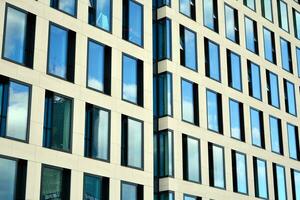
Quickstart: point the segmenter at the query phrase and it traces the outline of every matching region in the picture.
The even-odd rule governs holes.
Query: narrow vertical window
[[[34,49],[35,36],[36,16],[28,12],[23,10],[16,7],[8,6],[7,4],[6,9],[5,24],[3,36],[3,42],[2,57],[7,60],[23,65],[27,67],[31,68],[33,67]]]
[[[245,141],[244,121],[244,115],[243,108],[243,104],[232,99],[229,100],[230,119],[230,125],[231,137],[232,137],[241,141]]]
[[[77,0],[51,0],[50,3],[50,5],[51,7],[61,11],[72,16],[76,16],[77,10]]]
[[[74,81],[75,56],[75,51],[76,33],[70,30],[64,28],[60,26],[50,23],[49,29],[49,33],[48,56],[48,62],[47,73],[56,77],[72,82]]]
[[[224,148],[220,146],[210,143],[208,143],[208,150],[209,158],[208,156],[209,162],[209,182],[210,186],[222,189],[224,189],[226,188],[225,179],[225,167],[224,152]]]
[[[286,112],[292,115],[296,116],[297,114],[296,106],[295,91],[294,84],[291,82],[285,79],[284,80],[284,88],[285,100],[285,104]]]
[[[122,139],[121,150],[122,148],[121,157],[121,165],[139,169],[143,169],[144,164],[143,160],[144,156],[143,155],[144,151],[143,126],[143,122],[124,115],[122,115]]]
[[[247,164],[246,155],[243,153],[242,153],[232,150],[232,165],[233,183],[233,188],[234,192],[236,192],[244,194],[248,194],[248,187],[247,168]]]
[[[298,77],[300,77],[300,48],[298,47],[296,47],[296,59],[297,63]]]
[[[221,81],[221,77],[220,60],[220,52],[219,45],[210,40],[206,38],[204,39],[205,47],[205,60],[206,76],[212,79],[217,81]]]
[[[83,200],[93,200],[91,199],[100,200],[109,199],[109,178],[90,174],[84,173],[84,181],[83,196]]]
[[[269,119],[270,134],[271,142],[271,146],[272,152],[274,152],[283,155],[283,148],[282,133],[282,129],[281,120],[272,116],[270,116]]]
[[[248,50],[258,55],[259,53],[258,41],[257,26],[257,22],[253,20],[248,17],[245,16],[245,30],[246,46],[247,50]]]
[[[287,126],[288,142],[289,150],[289,154],[290,158],[297,160],[300,160],[300,153],[299,138],[298,140],[299,135],[298,131],[298,127],[288,123]]]
[[[87,82],[87,87],[106,94],[110,95],[111,85],[111,47],[106,46],[99,43],[95,41],[89,40],[88,43],[88,54],[87,69],[88,73]]]
[[[273,13],[272,4],[272,0],[261,0],[261,4],[262,14],[263,17],[272,22],[273,22]]]
[[[174,175],[174,161],[173,156],[174,152],[173,143],[173,132],[170,130],[163,130],[165,131],[160,131],[157,135],[157,149],[159,168],[159,177],[173,177]]]
[[[279,27],[284,30],[284,31],[289,32],[289,24],[288,20],[289,22],[288,15],[288,10],[286,2],[285,2],[281,0],[277,0],[278,11],[278,15]]]
[[[181,81],[181,94],[182,120],[196,125],[199,125],[199,115],[198,96],[198,85],[187,80],[183,79]]]
[[[134,0],[123,0],[123,39],[124,39],[132,43],[142,47],[144,42],[144,31],[143,24],[144,26],[143,19],[143,5]]]
[[[273,176],[275,196],[275,199],[280,200],[285,200],[287,199],[286,188],[285,168],[282,166],[275,163],[273,163]]]
[[[180,63],[181,65],[193,70],[197,70],[197,46],[196,33],[185,27],[181,25],[180,26]]]
[[[180,3],[179,7],[180,13],[181,13],[190,18],[194,20],[195,20],[196,16],[196,9],[195,0],[179,0],[179,5]]]
[[[248,82],[249,94],[250,96],[259,100],[261,100],[262,96],[261,91],[261,82],[260,71],[260,67],[256,64],[248,60],[247,59],[248,71]]]
[[[164,18],[157,21],[157,38],[158,42],[157,46],[158,60],[162,60],[167,59],[171,60],[172,58],[172,44],[171,46],[172,38],[171,40],[172,36],[171,20],[167,18]]]
[[[158,95],[159,100],[158,105],[159,113],[159,117],[170,116],[174,115],[173,114],[173,91],[172,74],[168,72],[164,72],[164,73],[159,74],[158,79],[158,91],[159,97]]]
[[[246,6],[252,10],[255,11],[256,9],[256,0],[243,0],[245,6]]]
[[[123,54],[123,58],[122,77],[122,96],[123,100],[136,104],[140,106],[143,106],[143,61],[137,59],[128,55]]]
[[[236,53],[231,51],[227,49],[227,62],[228,80],[228,86],[239,91],[242,91],[242,84],[241,59],[240,55],[236,54]]]
[[[239,44],[239,30],[238,15],[238,11],[230,6],[226,4],[225,5],[225,22],[226,38],[238,44]]]
[[[253,108],[250,108],[250,121],[251,125],[252,143],[253,145],[261,148],[265,148],[264,130],[263,119],[263,113],[260,111]]]
[[[275,64],[277,63],[276,56],[276,50],[275,41],[274,32],[273,32],[268,29],[264,27],[263,29],[264,45],[264,55],[265,59]]]
[[[111,32],[112,30],[112,0],[92,0],[88,1],[90,2],[88,13],[89,19],[89,24],[97,27],[106,31]]]
[[[207,90],[206,94],[207,96],[206,100],[207,102],[207,125],[209,130],[222,134],[223,134],[223,129],[222,110],[222,99],[221,94],[215,92],[210,90]]]
[[[183,162],[183,179],[189,181],[200,183],[201,182],[200,167],[200,144],[199,140],[188,136],[183,134],[182,137],[182,142]]]
[[[255,197],[266,199],[268,199],[268,186],[267,167],[267,162],[264,160],[254,157],[253,156],[253,161],[254,177],[255,193]]]
[[[281,53],[282,67],[283,69],[291,73],[293,73],[293,68],[291,52],[291,46],[290,42],[282,38],[280,38],[281,49]]]
[[[136,183],[131,183],[123,181],[121,181],[121,200],[143,200],[144,198],[144,196],[143,185],[135,184]]]
[[[266,72],[267,89],[268,99],[268,104],[273,106],[277,108],[280,108],[279,88],[278,87],[278,79],[277,75],[272,72],[268,70]]]
[[[300,171],[299,171],[292,169],[291,170],[292,186],[293,195],[293,199],[298,200],[300,199]]]
[[[298,39],[300,39],[300,14],[297,10],[293,8],[293,15],[294,27],[295,37]]]
[[[110,157],[109,153],[110,145],[110,111],[98,107],[90,104],[86,104],[86,108],[85,131],[85,156],[88,157],[102,160],[109,161]]]
[[[159,196],[158,200],[175,200],[175,197],[173,196],[175,196],[173,191],[162,191],[164,192],[159,192]]]
[[[43,143],[43,147],[45,147],[57,150],[69,152],[71,151],[71,140],[72,136],[71,132],[72,126],[71,128],[72,120],[72,99],[63,96],[50,91],[46,91],[45,99],[44,116],[44,124]]]
[[[204,26],[205,26],[210,29],[218,33],[219,32],[218,17],[218,1],[216,0],[203,0],[203,10]]]

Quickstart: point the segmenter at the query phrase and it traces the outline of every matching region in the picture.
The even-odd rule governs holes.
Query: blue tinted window
[[[211,148],[210,156],[212,160],[212,163],[210,163],[210,170],[214,170],[212,171],[214,172],[210,173],[210,185],[214,187],[221,188],[225,188],[225,168],[224,151],[223,147],[217,146],[213,144],[209,143],[209,148]]]
[[[298,39],[300,39],[300,13],[293,8],[294,19],[294,23],[295,37]]]
[[[239,43],[239,38],[238,15],[237,10],[227,5],[225,5],[225,19],[226,37],[230,40],[234,42]]]
[[[51,7],[55,8],[56,9],[60,10],[70,15],[75,16],[76,14],[77,4],[77,0],[51,0],[51,4],[50,2]]]
[[[258,45],[257,30],[257,26],[256,22],[251,19],[247,17],[245,17],[245,30],[246,44],[246,48],[250,51],[254,53],[258,54]]]
[[[278,16],[279,20],[278,18],[280,28],[288,32],[289,32],[288,14],[287,5],[284,1],[280,0],[278,0],[277,4],[278,8]]]
[[[234,182],[234,191],[240,193],[247,194],[248,192],[247,173],[247,167],[246,156],[245,154],[234,151],[233,152],[233,161],[234,159],[233,167],[234,171],[233,171],[235,179]]]
[[[167,115],[172,116],[173,112],[172,101],[173,101],[172,96],[172,74],[170,73],[163,73],[159,75],[158,81],[159,101],[159,115],[160,117],[165,116]]]
[[[270,131],[271,145],[272,151],[281,154],[283,154],[282,140],[281,131],[281,121],[278,119],[274,117],[270,116],[269,121]]]
[[[268,197],[268,184],[267,169],[267,165],[265,160],[258,159],[254,157],[253,159],[254,165],[254,172],[255,190],[255,196],[261,198],[267,199]]]
[[[222,115],[221,110],[220,99],[219,94],[216,93],[209,90],[207,90],[207,115],[208,125],[208,129],[219,133],[221,132],[221,126],[220,128],[222,118],[219,117]]]
[[[300,152],[299,145],[298,132],[298,128],[295,126],[291,124],[287,124],[288,141],[289,149],[289,154],[290,158],[292,158],[298,160],[300,159]]]
[[[290,42],[286,41],[286,40],[281,38],[280,41],[281,47],[281,51],[282,67],[283,69],[292,73],[293,73],[292,67],[291,52]]]
[[[296,200],[300,200],[300,171],[292,170],[292,176],[293,178],[292,183],[294,194],[293,192],[294,196],[294,199]]]
[[[275,189],[274,187],[275,192],[275,195],[276,199],[281,200],[285,200],[287,199],[286,192],[286,184],[285,175],[285,171],[284,167],[273,163],[274,177],[274,183]]]
[[[248,62],[248,71],[249,91],[249,95],[257,99],[261,100],[261,82],[260,71],[260,67],[257,65],[249,61]]]
[[[206,76],[218,81],[221,81],[220,62],[220,54],[219,45],[205,38],[205,50],[206,72]]]
[[[203,11],[204,25],[208,28],[216,32],[218,32],[218,17],[217,4],[217,0],[203,0]]]
[[[179,8],[181,13],[193,19],[195,19],[195,1],[193,0],[179,0],[179,5],[180,3]]]
[[[83,200],[92,200],[90,199],[99,200],[104,200],[109,198],[109,179],[105,177],[96,176],[92,175],[84,174],[84,183]]]
[[[200,183],[200,147],[199,140],[183,135],[183,160],[184,164],[183,165],[184,175],[184,179],[187,180]]]
[[[244,141],[244,135],[243,122],[244,124],[243,115],[243,110],[242,104],[241,104],[238,102],[230,99],[229,101],[230,117],[230,124],[231,136],[236,139]]]
[[[195,102],[197,104],[195,101],[197,94],[194,94],[194,87],[195,87],[193,83],[185,80],[182,80],[181,83],[181,89],[182,105],[182,118],[183,120],[191,123],[196,124],[197,120],[197,115]]]
[[[264,42],[264,49],[265,59],[271,62],[276,64],[276,55],[275,46],[274,33],[266,28],[263,28]]]
[[[158,133],[158,149],[159,159],[159,176],[161,177],[172,176],[174,175],[173,158],[173,132],[171,131],[162,131]]]
[[[91,2],[90,0],[89,15],[89,24],[96,26],[106,31],[107,31],[111,32],[112,27],[111,18],[112,4],[112,0],[92,0]]]
[[[296,47],[296,55],[297,65],[298,73],[298,77],[300,77],[300,48]]]
[[[251,125],[252,143],[253,145],[264,148],[264,146],[263,139],[264,141],[263,134],[263,124],[262,113],[259,111],[252,108],[250,108],[250,115]]]
[[[158,50],[158,60],[169,59],[171,59],[172,55],[171,40],[171,20],[167,18],[165,18],[163,19],[158,21],[157,24],[158,43],[157,52]]]
[[[277,75],[269,71],[267,71],[267,78],[268,98],[268,102],[269,104],[278,108],[280,107],[279,92],[278,83],[278,79]]]
[[[0,159],[0,199],[10,200],[14,200],[15,199],[16,191],[16,185],[17,177],[16,179],[17,173],[16,174],[17,166],[17,161],[1,158]]]
[[[237,90],[242,91],[242,86],[241,67],[241,59],[239,55],[229,50],[227,50],[227,55],[228,77],[228,82],[229,86]]]
[[[296,108],[295,93],[294,84],[286,80],[284,80],[285,97],[286,107],[286,112],[290,113],[291,114],[296,116],[297,113]]]
[[[255,11],[256,7],[256,2],[255,1],[257,0],[244,0],[244,5],[251,9]]]
[[[180,59],[181,65],[182,65],[193,70],[197,70],[197,52],[196,37],[196,33],[186,28],[181,25],[180,28],[180,43],[181,47],[180,52]]]
[[[174,192],[163,191],[165,192],[160,192],[159,195],[159,200],[174,200]]]
[[[121,185],[121,200],[143,200],[143,186],[131,183],[122,182]]]
[[[199,197],[197,197],[189,195],[184,194],[184,196],[183,200],[201,200],[201,198]]]
[[[262,0],[261,4],[262,8],[262,13],[263,17],[269,20],[269,21],[273,21],[273,17],[272,4],[272,0]]]

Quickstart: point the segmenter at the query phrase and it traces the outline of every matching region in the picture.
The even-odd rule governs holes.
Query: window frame
[[[255,21],[255,20],[251,18],[246,15],[244,15],[244,24],[245,40],[245,46],[246,50],[255,54],[256,55],[260,56],[259,53],[260,55],[259,45],[259,41],[258,32],[257,21]],[[247,46],[247,33],[248,35],[246,24],[247,26],[246,21],[246,19],[252,22],[253,30],[253,36],[254,42],[253,40],[254,46],[254,50],[252,50],[248,47]]]
[[[298,139],[299,137],[299,130],[298,126],[295,125],[291,123],[287,122],[287,135],[288,151],[289,153],[288,154],[290,159],[297,161],[300,161],[300,140]],[[297,155],[297,159],[292,157],[291,158],[290,146],[289,133],[290,135],[289,130],[289,126],[291,126],[295,128],[295,139],[296,147],[297,149],[295,150]]]
[[[101,192],[103,192],[104,187],[107,188],[107,192],[106,190],[104,194],[103,193],[104,198],[107,197],[109,197],[110,191],[110,178],[108,177],[97,175],[85,172],[83,174],[83,191],[82,189],[83,193],[83,198],[81,199],[85,200],[84,196],[85,194],[85,182],[86,176],[87,176],[99,179],[101,180]],[[103,185],[103,180],[105,181],[109,181],[106,183],[109,185]],[[102,195],[101,198],[103,198]]]
[[[170,58],[166,58],[169,56],[167,55],[163,56],[163,58],[160,58],[159,52],[158,50],[160,42],[159,32],[158,30],[160,29],[156,28],[156,34],[155,33],[155,31],[152,32],[154,33],[153,35],[156,35],[156,40],[157,43],[156,46],[153,46],[154,48],[156,47],[156,58],[157,62],[163,61],[164,60],[168,60],[172,61],[173,59],[173,55],[172,46],[173,48],[172,41],[172,19],[171,19],[168,17],[163,17],[155,22],[157,27],[158,27],[158,24],[162,22],[166,24],[169,20],[170,26],[170,37],[168,42],[170,43]],[[165,34],[167,38],[164,39],[168,39],[167,33],[167,30]],[[165,49],[166,53],[168,54],[168,49]],[[165,29],[167,29],[167,25],[166,25]],[[153,0],[155,1],[157,0]],[[167,45],[167,42],[166,43]],[[165,46],[165,43],[164,44]]]
[[[286,113],[287,113],[292,116],[297,117],[298,113],[297,112],[297,104],[296,99],[295,84],[292,82],[286,79],[283,79],[284,93],[285,105],[285,109]],[[295,108],[295,112],[294,114],[290,112],[289,105],[288,107],[289,102],[288,95],[288,87],[287,89],[288,84],[291,84],[293,87],[293,99],[295,106],[294,104]]]
[[[263,96],[261,76],[261,70],[259,65],[249,60],[247,60],[247,67],[248,83],[248,93],[249,93],[248,95],[253,98],[257,100],[262,102],[263,100]],[[258,79],[259,77],[260,94],[260,98],[253,96],[253,88],[252,84],[253,86],[252,75],[252,65],[256,66],[258,70],[259,74]]]
[[[254,12],[256,12],[256,0],[253,0],[254,4],[254,9],[248,6],[248,4],[247,0],[243,0],[243,5],[249,9]]]
[[[248,108],[251,109],[249,110],[250,118],[250,124],[251,140],[251,145],[258,148],[263,149],[265,149],[265,144],[266,146],[265,142],[266,138],[265,140],[265,133],[264,116],[263,111],[257,109],[253,107]],[[257,145],[258,144],[253,143],[253,136],[252,129],[251,110],[252,110],[256,112],[258,112],[259,118],[260,116],[259,122],[260,120],[260,140],[261,146]]]
[[[178,3],[179,13],[194,21],[196,21],[196,11],[197,9],[196,0],[189,0],[190,8],[189,6],[190,13],[191,11],[191,16],[189,16],[183,12],[182,12],[180,8],[181,6],[181,1],[183,0],[178,0],[179,5]],[[193,3],[193,6],[190,4]]]
[[[136,183],[126,181],[122,180],[120,182],[120,200],[124,200],[122,198],[123,189],[122,185],[124,184],[134,186],[136,187],[136,191],[137,199],[135,200],[144,200],[144,185],[143,185]],[[142,196],[142,199],[139,198]]]
[[[61,9],[59,9],[59,4],[61,0],[50,0],[50,7],[67,15],[72,17],[77,18],[78,6],[78,0],[75,0],[74,5],[75,5],[74,10],[75,8],[74,13],[74,15],[71,14]],[[58,4],[56,8],[55,2],[56,3]]]
[[[227,68],[227,76],[228,86],[233,89],[240,92],[243,92],[244,86],[243,87],[242,72],[242,63],[241,56],[233,51],[229,50],[231,49],[226,49]],[[240,73],[239,76],[241,88],[240,90],[232,85],[233,80],[232,73],[232,67],[233,65],[231,61],[232,55],[239,57],[239,69]]]
[[[221,63],[220,46],[219,44],[205,37],[204,38],[204,43],[205,65],[205,74],[207,78],[211,79],[220,83],[222,83],[222,72],[221,67],[222,69]],[[211,66],[210,63],[211,62],[209,58],[210,58],[210,44],[215,45],[213,46],[217,47],[218,53],[218,60],[219,66],[217,66],[218,68],[218,72],[219,76],[218,79],[215,78],[211,76],[210,71],[211,68],[215,66]]]
[[[171,83],[170,90],[171,95],[170,96],[171,106],[171,110],[169,112],[172,114],[168,114],[160,115],[160,108],[161,104],[159,102],[161,101],[157,101],[157,110],[158,118],[169,117],[173,117],[174,113],[174,109],[173,96],[174,96],[173,89],[173,75],[172,73],[168,71],[164,71],[164,72],[157,74],[157,90],[156,90],[158,94],[160,94],[160,91],[163,90],[168,92],[168,84],[166,89],[159,86],[161,86],[159,81],[161,76],[165,76],[167,80],[165,81],[168,83],[168,75],[169,75]],[[157,95],[157,99],[160,100],[165,98],[165,96],[163,97],[160,95]],[[167,104],[169,99],[167,97]],[[168,106],[168,105],[164,105],[165,106],[169,107]],[[166,96],[168,96],[167,93]]]
[[[264,18],[272,23],[274,23],[274,19],[273,6],[272,0],[270,0],[271,4],[271,9],[270,7],[271,11],[271,19],[268,19],[266,16],[265,11],[266,7],[265,9],[264,4],[265,0],[261,0],[261,11],[263,18]]]
[[[262,27],[263,35],[264,52],[264,59],[269,62],[275,65],[277,65],[277,61],[276,46],[275,36],[274,32],[270,30],[270,29],[265,26]],[[270,40],[272,48],[271,47],[272,56],[272,60],[270,60],[267,58],[266,47],[266,43],[265,32],[266,30],[269,34],[270,32],[270,38],[271,36]]]
[[[281,108],[280,96],[279,83],[278,75],[267,69],[266,70],[266,79],[267,93],[268,105],[269,105],[275,108],[280,110]],[[272,97],[271,82],[271,76],[277,77],[276,78],[277,82],[276,89],[277,87],[278,98],[277,96],[278,102],[278,106],[274,105],[273,105],[272,101]]]
[[[249,195],[249,185],[248,180],[249,182],[248,175],[248,168],[247,155],[244,153],[233,149],[231,150],[232,166],[232,171],[233,179],[232,177],[233,185],[233,191],[239,194],[245,195]],[[243,156],[244,156],[245,160],[244,165],[245,169],[245,173],[246,177],[245,176],[246,184],[246,193],[245,193],[238,191],[238,176],[237,168],[236,155],[239,154]]]
[[[90,11],[91,13],[93,8],[94,10],[96,9],[92,6],[88,6],[88,24],[96,28],[106,32],[109,33],[111,33],[112,35],[113,29],[113,16],[112,18],[113,12],[113,8],[114,0],[109,0],[110,2],[110,30],[107,30],[103,28],[98,26],[91,21],[90,20],[90,14],[91,16]],[[97,1],[96,4],[97,6]]]
[[[207,130],[211,131],[220,135],[223,135],[224,133],[223,124],[224,126],[223,119],[223,107],[222,94],[208,88],[206,88],[206,106],[207,124]],[[216,101],[218,116],[218,128],[219,130],[217,131],[210,128],[209,127],[208,109],[208,105],[207,96],[208,93],[212,93],[216,95],[216,97],[217,103]]]
[[[245,122],[244,111],[244,107],[243,103],[236,100],[230,97],[229,100],[229,120],[230,136],[231,138],[236,140],[238,141],[245,142]],[[235,137],[234,138],[232,134],[232,130],[231,126],[232,128],[231,115],[231,106],[230,102],[233,102],[238,104],[239,108],[239,115],[240,127],[241,131],[240,129],[241,134],[240,136],[241,138],[239,139]]]
[[[256,157],[253,156],[253,169],[254,185],[254,193],[256,198],[265,199],[269,199],[269,189],[268,172],[268,165],[267,161],[260,158]],[[258,184],[260,177],[259,179],[259,175],[257,171],[258,167],[257,162],[260,161],[264,163],[265,167],[266,181],[266,186],[267,198],[260,197],[259,194],[259,188]]]
[[[271,152],[276,154],[284,156],[283,138],[282,127],[282,121],[281,119],[276,117],[272,115],[269,115],[269,128],[270,126],[269,130],[270,136]],[[276,121],[278,124],[278,132],[279,152],[275,151],[273,146],[272,143],[273,145],[272,138],[272,134],[271,129],[272,131],[270,124],[271,126],[271,119],[276,120]]]
[[[224,11],[225,27],[225,35],[226,39],[228,39],[230,41],[239,45],[240,43],[240,35],[239,26],[240,28],[239,21],[238,10],[234,7],[233,7],[227,3],[225,1],[224,3]],[[227,36],[227,27],[226,8],[232,9],[234,18],[234,28],[235,26],[234,32],[236,40],[236,41],[233,40]]]
[[[204,2],[208,0],[203,0],[202,3],[202,8],[203,6],[202,10],[203,16],[202,15],[203,21],[203,26],[216,33],[219,33],[219,21],[218,4],[218,0],[211,0],[213,5],[213,9],[212,12],[215,17],[212,18],[214,18],[213,21],[213,25],[214,27],[212,28],[207,25],[206,24],[205,15]]]
[[[277,8],[278,24],[279,28],[285,32],[290,33],[289,15],[288,6],[286,2],[281,0],[277,0]],[[287,16],[286,15],[287,19],[287,30],[285,30],[282,26],[282,21],[281,8],[280,4],[281,2],[285,5]]]
[[[286,200],[288,196],[287,195],[287,188],[288,190],[287,186],[286,171],[285,166],[281,165],[282,164],[274,163],[273,161],[272,166],[273,177],[274,189],[274,193],[275,199],[278,199],[278,196],[279,194],[277,190],[278,185],[277,180],[277,167],[282,168],[284,173],[283,176],[284,174],[284,181],[285,189],[284,187],[285,192],[285,196]]]

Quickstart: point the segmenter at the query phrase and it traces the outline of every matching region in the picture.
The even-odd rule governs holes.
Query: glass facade
[[[271,148],[273,152],[283,155],[282,135],[281,120],[272,116],[270,116],[269,119],[270,134],[271,142]]]
[[[266,76],[267,83],[267,87],[268,101],[269,105],[271,105],[277,108],[280,108],[280,102],[279,91],[278,82],[278,78],[276,74],[271,72],[272,71],[267,70],[266,72],[267,78]]]
[[[234,192],[236,192],[244,194],[248,194],[248,189],[247,170],[247,164],[246,155],[242,153],[232,150],[232,163],[233,181],[233,186]]]
[[[181,25],[180,26],[180,64],[192,70],[197,70],[197,39],[196,33],[188,29]]]
[[[300,160],[300,155],[299,138],[298,127],[297,127],[293,125],[288,123],[287,126],[288,141],[289,149],[289,154],[290,158],[297,160]]]
[[[182,79],[181,82],[181,96],[182,100],[181,104],[182,116],[182,120],[193,124],[198,125],[199,121],[198,120],[198,86],[195,84],[186,80]]]
[[[77,11],[77,0],[51,0],[50,2],[50,6],[61,11],[70,15],[75,16]]]
[[[172,34],[171,36],[172,31],[171,20],[167,18],[163,18],[163,19],[157,21],[157,54],[158,60],[162,60],[167,59],[171,60],[172,58]]]
[[[220,94],[214,92],[210,90],[207,90],[206,94],[207,96],[206,100],[207,102],[207,111],[208,129],[218,133],[222,134],[222,103]]]
[[[210,143],[208,143],[209,157],[209,167],[210,171],[209,175],[210,185],[211,186],[223,189],[225,189],[226,186],[225,181],[225,168],[224,151],[223,147]]]
[[[267,166],[267,162],[264,160],[254,157],[253,158],[253,163],[254,175],[255,193],[255,197],[266,199],[268,199],[268,183]]]
[[[273,167],[274,183],[275,198],[279,200],[286,200],[287,198],[286,187],[286,183],[285,168],[283,166],[273,163]]]
[[[239,30],[238,15],[238,11],[230,6],[225,4],[225,22],[226,38],[238,44],[239,44]]]
[[[259,100],[261,100],[262,96],[261,91],[261,82],[260,67],[256,64],[248,60],[247,62],[248,68],[248,82],[249,94],[250,96],[255,98]]]
[[[263,120],[263,116],[262,112],[253,108],[250,108],[250,122],[251,126],[252,142],[253,145],[262,148],[264,148],[264,131]]]
[[[291,73],[293,73],[292,59],[291,54],[291,49],[290,42],[289,42],[286,40],[282,38],[280,40],[281,47],[281,51],[282,67],[283,69]]]
[[[228,80],[228,84],[230,87],[239,91],[242,91],[242,78],[241,63],[241,59],[240,55],[236,54],[236,53],[231,51],[227,49],[227,62]]]
[[[97,176],[89,174],[84,174],[83,199],[84,200],[104,200],[109,198],[109,178],[105,177]]]
[[[157,146],[156,148],[158,156],[157,161],[159,165],[159,177],[168,177],[166,176],[173,177],[174,175],[174,158],[173,136],[173,132],[169,130],[166,130],[158,132],[157,137]]]
[[[205,39],[205,60],[206,76],[217,81],[221,81],[220,56],[220,54],[219,45],[206,38]]]
[[[232,99],[230,99],[229,102],[230,120],[230,125],[231,137],[243,141],[245,140],[244,131],[244,119],[243,104],[236,101]]]
[[[170,116],[174,115],[173,114],[173,91],[172,74],[170,73],[162,73],[158,75],[158,92],[159,98],[158,105],[159,117]]]
[[[284,30],[284,31],[289,32],[288,14],[288,12],[287,3],[282,0],[277,0],[278,14],[279,27]]]
[[[246,17],[244,18],[245,28],[245,34],[246,46],[247,50],[248,50],[256,54],[259,54],[258,43],[257,29],[257,25],[256,21],[253,20],[248,17]]]
[[[205,26],[210,29],[216,32],[220,31],[219,30],[218,19],[218,1],[216,0],[203,0],[203,14],[204,26]]]
[[[88,11],[89,23],[90,24],[106,31],[111,32],[112,30],[112,0],[91,0],[90,2],[90,6]]]

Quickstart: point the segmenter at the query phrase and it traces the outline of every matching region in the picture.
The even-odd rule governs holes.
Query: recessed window
[[[0,199],[6,200],[21,199],[25,199],[26,187],[27,165],[27,161],[19,159],[4,157],[0,156]]]
[[[236,54],[236,53],[231,51],[227,49],[227,62],[228,80],[228,86],[239,91],[242,91],[242,84],[241,59],[240,55]]]
[[[182,79],[181,82],[181,100],[182,120],[196,125],[199,125],[199,118],[198,89],[198,85],[194,83],[184,79]]]
[[[203,10],[204,26],[218,33],[219,29],[218,20],[218,1],[216,0],[203,0]]]
[[[292,57],[291,54],[291,46],[290,42],[282,38],[280,38],[281,49],[281,53],[282,67],[283,69],[291,73],[293,73]]]
[[[184,194],[183,200],[202,200],[202,198],[200,197],[198,197],[190,195]]]
[[[283,148],[282,133],[282,129],[281,120],[272,116],[270,116],[269,119],[270,134],[271,142],[271,146],[272,152],[274,152],[283,155]]]
[[[100,108],[96,106],[90,104],[86,104],[86,108],[85,131],[85,156],[91,158],[103,160],[108,161],[110,158],[109,152],[110,146],[110,111],[105,109]]]
[[[199,183],[201,182],[200,165],[200,143],[198,139],[194,138],[188,136],[183,134],[182,137],[182,141],[183,161],[183,179],[185,180],[194,182]]]
[[[247,50],[248,50],[258,55],[259,53],[258,39],[257,28],[257,22],[253,20],[248,17],[245,16],[245,30],[246,46]]]
[[[247,159],[245,154],[243,153],[238,152],[234,150],[232,150],[232,165],[233,183],[233,188],[234,192],[235,192],[243,194],[248,194],[248,187],[247,168]]]
[[[159,197],[158,198],[154,198],[154,199],[161,200],[174,200],[174,196],[175,196],[173,191],[162,191],[164,192],[159,192]]]
[[[71,140],[72,136],[71,132],[72,126],[72,112],[73,106],[72,99],[53,92],[47,90],[45,95],[44,120],[43,146],[49,148],[62,151],[71,152]]]
[[[172,31],[171,20],[167,18],[162,18],[164,19],[161,19],[156,22],[157,24],[157,54],[158,60],[162,60],[167,59],[171,60],[172,58]]]
[[[31,96],[31,87],[28,85],[8,78],[0,75],[0,136],[8,138],[23,141],[28,141],[29,123],[30,104]]]
[[[50,5],[51,7],[61,11],[67,14],[74,16],[76,16],[77,10],[77,0],[51,0],[50,3]]]
[[[207,122],[208,130],[210,130],[218,133],[223,134],[223,129],[222,110],[222,99],[221,94],[215,92],[210,90],[208,90],[206,91],[207,111]]]
[[[230,119],[230,125],[231,137],[232,137],[241,141],[245,141],[244,121],[244,117],[243,104],[232,99],[229,100]]]
[[[110,95],[111,89],[111,47],[106,46],[99,43],[90,39],[89,38],[88,45],[88,51],[87,72],[87,87],[106,94]]]
[[[47,73],[56,77],[72,82],[74,82],[75,55],[76,33],[72,31],[55,24],[50,23],[49,29],[49,33],[48,56],[48,64]]]
[[[262,98],[261,89],[261,83],[260,68],[258,65],[248,60],[247,59],[248,73],[248,82],[249,94],[250,96],[259,100],[263,99]]]
[[[153,3],[155,4],[156,2],[157,6],[155,7],[160,8],[158,7],[169,6],[170,8],[171,4],[171,0],[157,0],[157,2],[154,1]]]
[[[293,8],[293,13],[294,27],[295,37],[298,39],[300,39],[300,14],[297,10]]]
[[[225,20],[226,34],[226,38],[238,44],[239,44],[239,30],[238,15],[238,11],[232,7],[228,5],[225,4]]]
[[[252,141],[252,145],[262,148],[265,148],[264,129],[263,119],[263,115],[262,111],[257,110],[253,108],[250,108],[250,119],[251,127]]]
[[[168,72],[165,72],[158,75],[158,95],[159,101],[158,103],[159,117],[170,116],[174,115],[173,114],[173,91],[172,74]]]
[[[123,58],[122,77],[122,99],[128,102],[139,105],[139,106],[143,106],[143,61],[140,60],[135,58],[128,55],[123,54]]]
[[[262,16],[268,20],[272,22],[273,22],[273,13],[272,4],[272,0],[261,0]]]
[[[71,174],[71,170],[52,166],[44,165],[42,165],[41,184],[41,188],[40,195],[41,199],[68,199],[70,198],[70,194]]]
[[[181,13],[190,18],[194,20],[195,20],[196,16],[196,9],[195,0],[179,0],[179,5],[180,3],[179,7],[180,13]]]
[[[206,38],[204,39],[205,47],[205,60],[206,76],[212,79],[220,82],[221,80],[220,58],[220,52],[219,45],[210,40]]]
[[[273,163],[273,179],[274,183],[275,199],[283,200],[287,199],[286,187],[285,168],[279,164]]]
[[[277,63],[276,56],[276,50],[275,41],[274,32],[270,31],[270,30],[264,27],[263,29],[264,45],[264,53],[265,59],[275,64]]]
[[[143,200],[144,198],[144,196],[143,185],[135,184],[136,183],[131,183],[123,181],[121,181],[121,200]]]
[[[208,143],[208,148],[209,158],[208,156],[209,162],[209,182],[210,186],[222,189],[224,189],[226,188],[225,179],[225,167],[224,152],[224,148],[220,146],[210,143]]]
[[[267,162],[264,160],[254,157],[253,156],[253,161],[254,177],[255,193],[255,197],[259,198],[268,199],[268,186],[267,167]]]
[[[290,158],[297,160],[300,160],[300,153],[299,138],[298,140],[299,135],[298,131],[298,127],[288,123],[287,126],[288,142],[289,150],[289,154]]]
[[[285,2],[281,0],[277,0],[278,11],[278,15],[279,27],[284,30],[284,31],[289,32],[289,24],[288,20],[289,22],[288,15],[288,10],[286,2]]]
[[[88,2],[90,2],[88,13],[89,19],[89,24],[90,24],[106,31],[111,32],[112,30],[112,0],[93,0]]]
[[[123,0],[123,39],[142,47],[144,42],[144,38],[143,17],[143,5],[138,2],[134,0]]]
[[[256,9],[256,0],[243,0],[245,6],[246,6],[252,10],[255,11]]]
[[[279,88],[278,87],[278,76],[274,73],[268,70],[266,72],[267,90],[268,100],[268,104],[273,106],[277,108],[280,108]]]
[[[298,47],[296,47],[296,59],[297,63],[298,77],[300,77],[300,48]]]
[[[123,115],[122,116],[122,134],[121,155],[121,162],[122,166],[125,166],[134,168],[139,169],[143,169],[144,162],[143,159],[144,149],[143,128],[143,122],[139,120]]]
[[[180,63],[181,65],[193,70],[197,70],[197,44],[196,33],[185,27],[184,26],[180,25]]]
[[[299,191],[300,185],[300,171],[293,169],[291,169],[292,186],[293,196],[293,198],[297,200],[300,199],[300,189]]]
[[[286,112],[290,114],[295,116],[297,115],[296,106],[295,92],[294,85],[293,83],[285,79],[284,80],[284,86],[285,102],[285,106]]]
[[[34,51],[35,31],[36,21],[36,16],[28,12],[23,10],[16,7],[7,5],[6,8],[5,24],[3,36],[3,42],[2,57],[7,60],[23,65],[32,69],[33,65]]]
[[[96,200],[109,199],[109,178],[105,177],[88,174],[84,173],[84,181],[83,196],[83,200]]]

